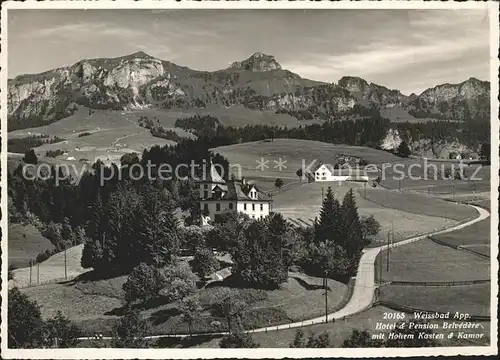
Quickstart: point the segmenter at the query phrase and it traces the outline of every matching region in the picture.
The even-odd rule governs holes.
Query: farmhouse
[[[320,164],[313,173],[314,175],[314,181],[319,182],[344,181],[358,181],[367,182],[369,179],[369,177],[365,175],[363,170],[356,168],[335,168],[328,164]]]
[[[210,168],[202,181],[199,181],[200,186],[199,190],[201,214],[201,225],[207,225],[216,221],[218,216],[225,211],[241,212],[246,214],[255,219],[260,219],[269,215],[271,201],[270,197],[258,189],[254,184],[250,184],[244,180],[235,180],[225,181],[219,174],[214,166],[210,166]]]

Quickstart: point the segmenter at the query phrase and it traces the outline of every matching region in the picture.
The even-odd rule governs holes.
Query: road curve
[[[372,303],[376,287],[375,282],[375,259],[380,251],[387,248],[387,246],[381,246],[379,247],[366,249],[363,253],[359,264],[353,293],[348,303],[341,309],[335,312],[328,314],[328,320],[334,319],[338,319],[358,313],[368,308]],[[418,241],[426,238],[430,236],[438,235],[462,229],[488,218],[490,214],[486,209],[473,205],[468,205],[475,209],[480,215],[473,219],[446,229],[413,237],[388,246],[392,248]],[[274,326],[270,326],[246,331],[248,333],[255,333],[297,328],[314,324],[325,323],[325,315],[316,318],[293,323]],[[182,338],[190,335],[176,334],[174,335],[156,335],[144,337],[147,339],[155,339],[171,337],[175,337]],[[216,332],[212,333],[205,333],[193,334],[190,336],[224,335],[228,332]],[[89,340],[95,338],[89,337],[83,337],[78,340]],[[111,337],[100,337],[103,339],[111,339]]]

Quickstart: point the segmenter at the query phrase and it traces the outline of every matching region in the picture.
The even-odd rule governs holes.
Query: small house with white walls
[[[347,181],[356,181],[367,182],[370,178],[360,169],[349,169],[335,168],[331,165],[327,164],[320,164],[314,171],[314,181],[317,182]]]
[[[216,222],[218,215],[226,211],[231,211],[244,213],[254,219],[261,219],[269,215],[272,201],[270,197],[258,189],[255,184],[251,184],[244,180],[231,180],[225,181],[220,175],[212,164],[203,180],[199,181],[199,189],[201,216],[201,226]]]

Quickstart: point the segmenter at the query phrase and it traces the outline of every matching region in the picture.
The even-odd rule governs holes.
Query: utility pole
[[[29,284],[31,287],[32,283],[32,259],[30,259],[29,264]]]
[[[66,248],[64,251],[64,265],[65,279],[67,279],[67,259]]]
[[[37,266],[37,283],[40,284],[40,263],[38,263]]]
[[[379,267],[379,282],[382,283],[383,264],[383,248],[380,252]]]
[[[327,289],[328,288],[327,281],[327,270],[325,270],[324,273],[324,280],[325,298],[325,323],[328,323],[328,301],[327,294],[328,296]]]
[[[389,255],[390,249],[389,245],[390,243],[390,230],[387,235],[387,266],[386,271],[389,272],[389,257],[390,253]]]
[[[367,185],[366,187],[367,183],[365,181],[364,186],[364,197],[366,200],[366,194],[367,188],[366,190]]]

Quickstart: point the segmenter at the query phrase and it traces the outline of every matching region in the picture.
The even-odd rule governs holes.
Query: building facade
[[[314,181],[319,182],[345,181],[357,181],[366,182],[370,179],[364,172],[357,169],[336,169],[331,166],[327,164],[321,164],[314,172]]]
[[[256,219],[260,219],[269,215],[272,201],[269,196],[258,189],[255,184],[250,184],[243,180],[235,180],[225,181],[219,174],[214,166],[210,166],[208,173],[204,180],[199,182],[199,189],[201,216],[201,225],[208,225],[217,221],[217,216],[226,211],[240,212],[246,214],[251,218]]]

